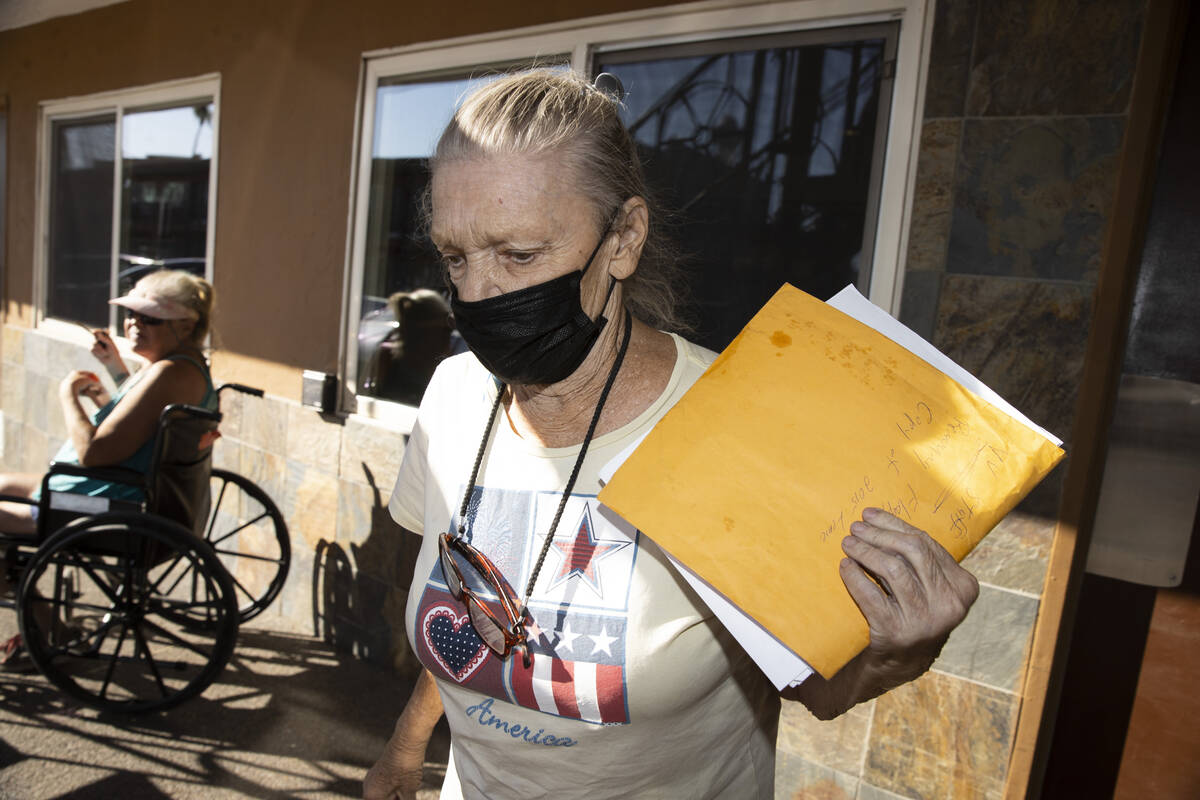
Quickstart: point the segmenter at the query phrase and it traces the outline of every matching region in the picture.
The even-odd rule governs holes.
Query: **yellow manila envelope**
[[[984,400],[885,335],[789,285],[784,285],[610,478],[598,497],[827,678],[868,645],[868,625],[840,579],[841,542],[866,506],[884,508],[927,532],[960,561],[1064,456],[1057,443]]]

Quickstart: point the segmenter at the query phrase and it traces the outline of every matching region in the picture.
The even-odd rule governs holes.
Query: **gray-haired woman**
[[[419,784],[426,743],[443,712],[450,722],[453,746],[442,798],[572,797],[773,798],[774,750],[780,696],[708,609],[673,571],[657,546],[597,504],[598,469],[652,427],[700,375],[715,355],[670,332],[674,271],[658,250],[636,150],[619,118],[616,100],[577,75],[538,70],[497,80],[469,96],[444,133],[432,162],[431,232],[450,281],[455,321],[472,352],[442,362],[425,395],[389,506],[400,525],[424,535],[406,611],[410,643],[425,669],[363,791],[366,798],[412,797]],[[826,719],[924,672],[977,595],[977,582],[929,537],[881,511],[868,510],[846,539],[842,578],[870,622],[871,646],[828,682],[816,676],[786,693]],[[882,592],[864,570],[886,577],[892,594]]]

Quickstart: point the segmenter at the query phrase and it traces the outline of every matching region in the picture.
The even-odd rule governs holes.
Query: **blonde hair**
[[[212,313],[215,300],[213,287],[210,282],[183,270],[158,270],[145,275],[135,285],[147,292],[161,295],[178,303],[193,311],[198,315],[188,340],[198,347],[202,345],[210,330]]]
[[[619,99],[597,88],[584,77],[575,72],[542,69],[507,75],[484,85],[466,98],[444,131],[429,165],[432,173],[444,162],[501,156],[559,153],[574,171],[580,190],[593,205],[596,228],[602,233],[628,198],[638,196],[651,201],[636,146],[619,115]],[[653,216],[637,271],[622,282],[625,303],[632,314],[650,325],[669,330],[685,329],[676,311],[680,273],[673,253]],[[622,220],[613,221],[613,230],[620,230]]]

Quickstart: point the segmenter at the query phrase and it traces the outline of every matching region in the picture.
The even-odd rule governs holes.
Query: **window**
[[[597,55],[595,71],[615,74],[627,89],[624,117],[639,148],[650,188],[678,220],[672,232],[682,249],[690,278],[686,308],[695,341],[721,351],[785,281],[825,300],[850,282],[869,293],[877,193],[882,167],[890,84],[884,69],[894,56],[896,27],[892,24],[707,42]]]
[[[465,74],[413,80],[381,80],[375,94],[376,115],[372,142],[368,212],[356,340],[358,393],[416,406],[439,360],[466,347],[449,322],[449,311],[439,260],[423,235],[421,199],[429,181],[427,163],[440,134],[450,118],[458,100],[490,77]]]
[[[217,81],[209,78],[165,86],[43,104],[44,151],[43,184],[47,189],[41,210],[44,250],[38,260],[43,266],[40,305],[44,316],[99,327],[116,326],[116,310],[107,300],[126,291],[143,275],[160,268],[184,269],[208,277],[212,236]]]
[[[406,418],[398,409],[417,402],[437,361],[464,346],[447,322],[448,306],[440,269],[424,233],[418,202],[428,182],[426,159],[469,82],[521,62],[565,62],[587,73],[614,72],[626,86],[625,115],[645,162],[652,191],[679,220],[671,232],[687,257],[693,339],[720,350],[785,280],[824,298],[851,282],[886,308],[895,302],[907,169],[916,152],[911,132],[917,106],[915,85],[926,13],[869,15],[833,20],[779,22],[781,15],[805,13],[802,3],[780,3],[768,8],[673,14],[667,9],[640,14],[642,19],[413,49],[368,59],[364,76],[363,114],[349,266],[345,377],[357,396],[359,413]],[[655,15],[669,17],[676,32],[694,26],[673,39],[648,33],[664,29],[649,20]],[[906,52],[912,66],[899,68]]]

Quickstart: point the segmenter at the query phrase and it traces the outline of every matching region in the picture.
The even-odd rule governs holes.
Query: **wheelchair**
[[[36,505],[36,533],[23,535],[0,533],[8,578],[16,587],[13,598],[0,603],[16,609],[20,633],[33,665],[58,688],[87,706],[106,712],[134,714],[166,710],[200,694],[220,676],[232,656],[240,624],[258,616],[278,596],[288,573],[291,555],[287,526],[277,506],[259,486],[237,473],[212,467],[211,454],[221,413],[194,406],[170,405],[160,415],[150,468],[145,474],[119,468],[53,463],[43,478],[39,500],[0,495],[2,500]],[[137,487],[145,498],[139,502],[50,490],[52,476],[76,475]],[[230,390],[261,397],[264,392],[238,384],[224,384],[217,394]]]

